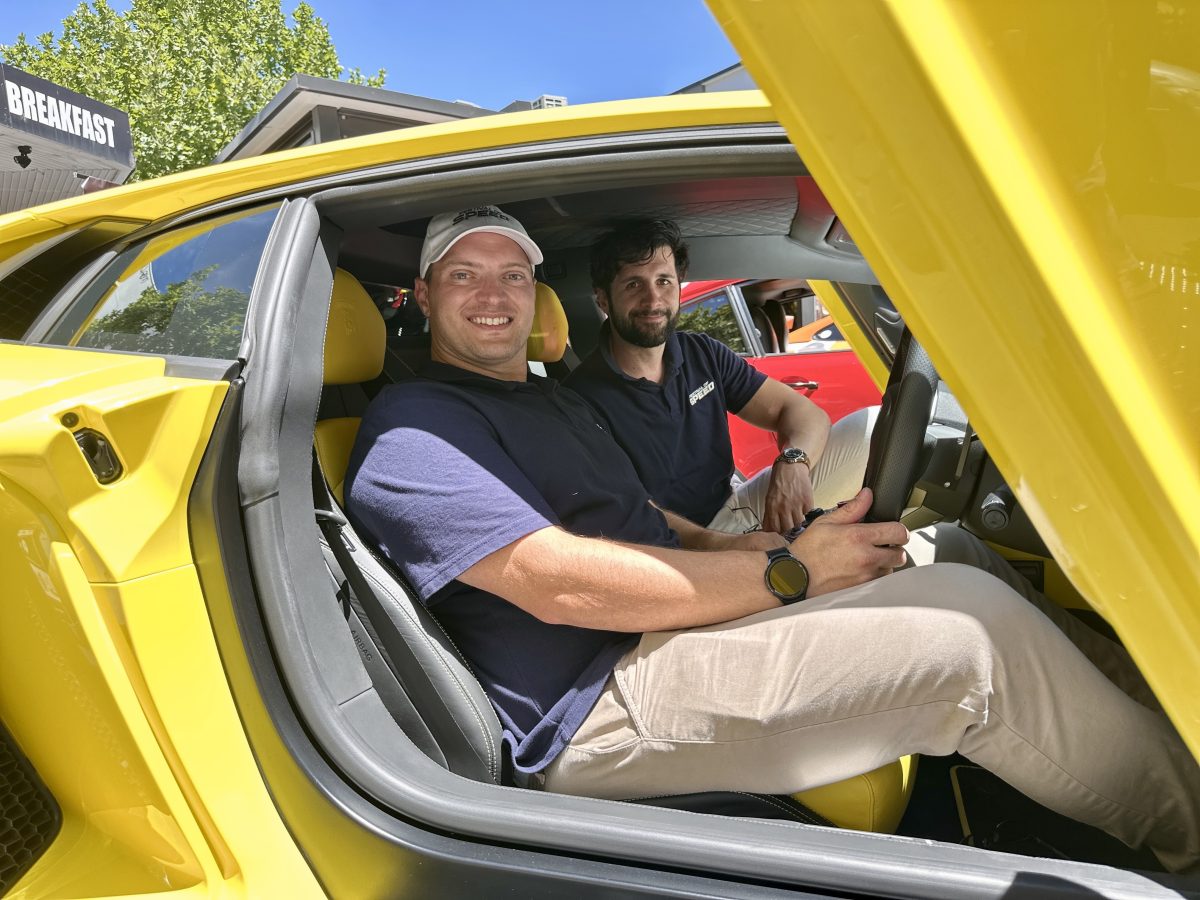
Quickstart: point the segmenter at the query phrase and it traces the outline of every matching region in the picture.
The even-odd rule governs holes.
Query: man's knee
[[[1023,619],[1027,614],[1037,612],[1023,597],[1002,580],[981,567],[962,562],[944,562],[940,560],[935,564],[906,570],[903,574],[908,583],[906,591],[920,595],[922,604],[958,610],[986,623],[998,618],[1011,619],[1015,617]]]
[[[986,545],[978,538],[958,525],[947,523],[941,523],[924,530],[931,533],[935,551],[934,560],[938,562],[957,563],[980,568],[979,562],[987,556]]]

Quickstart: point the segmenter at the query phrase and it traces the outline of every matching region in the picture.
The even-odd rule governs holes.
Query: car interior
[[[894,427],[873,446],[867,481],[877,487],[875,514],[917,525],[953,519],[1001,548],[1037,587],[1104,627],[1066,582],[969,424],[969,417],[936,373],[794,152],[776,128],[749,133],[673,135],[671,141],[532,149],[500,158],[441,160],[363,183],[331,186],[285,205],[259,276],[247,324],[244,377],[207,457],[193,499],[195,521],[214,523],[217,544],[196,549],[206,594],[230,597],[227,627],[242,633],[246,666],[271,700],[266,712],[310,780],[350,807],[360,803],[383,836],[399,821],[415,821],[439,833],[777,882],[812,877],[815,866],[838,884],[860,890],[937,877],[954,886],[970,867],[1004,878],[1016,870],[1052,873],[1074,865],[1084,881],[1093,862],[1164,877],[1154,858],[1036,805],[964,758],[904,759],[859,777],[789,797],[712,792],[684,797],[632,797],[623,803],[552,795],[523,787],[505,762],[498,721],[466,662],[399,573],[357,536],[342,510],[344,473],[359,418],[372,397],[387,384],[413,377],[429,354],[424,322],[410,296],[424,229],[433,213],[467,204],[494,203],[519,219],[544,251],[530,361],[559,378],[594,348],[600,320],[588,279],[588,247],[603,231],[625,218],[668,218],[678,223],[692,251],[691,279],[755,278],[761,286],[751,294],[772,335],[787,336],[782,302],[801,279],[829,280],[874,347],[894,369],[889,389]],[[305,812],[279,800],[295,832],[305,833]],[[251,731],[260,753],[271,758],[271,739]]]

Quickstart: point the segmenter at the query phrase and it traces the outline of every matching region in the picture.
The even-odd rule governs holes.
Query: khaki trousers
[[[917,534],[910,553],[939,562],[900,571],[870,583],[715,626],[643,635],[638,645],[619,661],[594,709],[566,748],[542,774],[545,790],[613,799],[719,790],[790,793],[852,777],[907,754],[945,755],[958,751],[1050,809],[1104,829],[1130,845],[1148,844],[1171,870],[1200,861],[1200,768],[1154,701],[1125,652],[1037,594],[995,554],[965,532],[948,525]]]

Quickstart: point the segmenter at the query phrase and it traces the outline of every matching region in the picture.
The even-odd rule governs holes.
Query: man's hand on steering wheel
[[[785,534],[803,524],[805,515],[814,505],[811,473],[808,464],[777,461],[772,468],[769,484],[764,503],[764,512],[762,527],[764,531]]]
[[[865,523],[861,521],[871,507],[873,497],[870,489],[863,488],[855,497],[841,506],[822,515],[790,545],[791,553],[803,562],[809,574],[809,597],[855,586],[888,574],[907,563],[904,547],[910,537],[907,528],[898,522]]]

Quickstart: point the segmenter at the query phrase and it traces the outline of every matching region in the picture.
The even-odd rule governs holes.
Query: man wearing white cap
[[[415,283],[415,299],[430,320],[431,359],[483,374],[492,371],[512,380],[523,380],[526,367],[525,345],[533,319],[534,267],[542,262],[542,253],[519,222],[492,205],[438,215],[431,220],[419,260],[420,277]],[[431,283],[442,302],[430,307]]]
[[[534,267],[543,256],[517,221],[486,205],[433,218],[422,253],[415,298],[431,319],[431,362],[417,378],[381,390],[364,417],[346,476],[347,510],[357,529],[400,568],[470,663],[495,707],[520,780],[559,792],[618,798],[724,790],[789,793],[857,775],[904,755],[962,753],[1061,813],[1104,828],[1131,844],[1147,843],[1173,868],[1200,860],[1200,769],[1164,716],[1127,696],[1141,684],[1136,670],[1112,643],[1068,620],[1058,629],[1046,616],[1060,614],[1040,596],[1023,597],[998,578],[967,566],[937,564],[890,574],[904,563],[905,528],[898,523],[860,523],[871,501],[868,490],[818,520],[787,547],[760,548],[761,535],[719,535],[654,508],[629,459],[578,394],[527,372],[524,350],[534,312]]]

